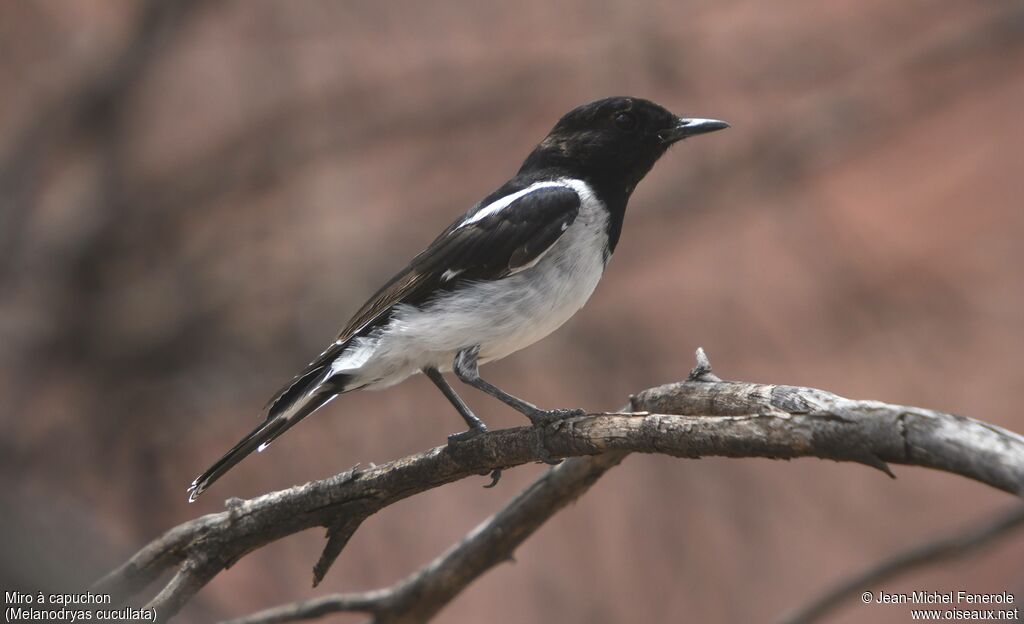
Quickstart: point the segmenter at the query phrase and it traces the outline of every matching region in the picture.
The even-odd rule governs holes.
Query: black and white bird
[[[421,371],[442,391],[470,428],[451,437],[453,441],[467,439],[487,430],[485,426],[441,375],[452,370],[461,381],[500,400],[527,416],[535,424],[577,413],[572,410],[543,410],[498,388],[479,377],[478,365],[503,358],[547,336],[577,312],[593,293],[619,240],[626,206],[635,187],[671,145],[687,137],[727,128],[729,124],[714,119],[680,118],[653,102],[633,97],[611,97],[586,104],[567,113],[529,155],[516,175],[454,222],[360,308],[329,347],[269,401],[266,420],[191,483],[189,501],[193,501],[216,480],[254,450],[262,451],[277,437],[340,394],[355,390],[385,388]]]

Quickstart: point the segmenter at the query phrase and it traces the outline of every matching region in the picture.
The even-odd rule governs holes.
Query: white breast
[[[408,306],[398,306],[392,320],[372,338],[361,339],[352,349],[360,353],[358,370],[343,371],[355,377],[353,382],[379,388],[394,384],[428,365],[450,371],[455,354],[461,349],[480,344],[480,362],[497,360],[534,343],[557,329],[582,307],[592,294],[604,270],[608,214],[588,185],[579,180],[566,179],[558,182],[576,190],[582,202],[578,216],[556,243],[531,266],[500,280],[476,283],[460,289],[453,295],[440,298],[421,309]]]

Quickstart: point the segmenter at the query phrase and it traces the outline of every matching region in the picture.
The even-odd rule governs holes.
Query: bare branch
[[[198,557],[194,559],[189,559],[184,562],[167,584],[144,608],[152,610],[158,614],[166,613],[170,615],[176,614],[194,595],[220,571],[221,567],[211,565]]]
[[[322,553],[313,570],[313,587],[318,586],[331,566],[365,518],[365,516],[354,515],[343,519],[327,529],[327,542]]]
[[[820,620],[830,612],[842,605],[844,599],[856,592],[861,592],[884,581],[919,568],[972,554],[995,541],[1005,537],[1024,526],[1024,507],[1016,507],[1008,513],[958,533],[918,546],[875,564],[843,581],[800,609],[782,618],[783,624],[809,624]]]
[[[980,421],[925,409],[868,401],[854,401],[811,388],[714,381],[706,362],[692,375],[709,381],[687,381],[646,390],[632,398],[633,407],[659,413],[617,413],[591,414],[556,422],[541,428],[525,427],[495,431],[456,445],[440,447],[361,472],[353,470],[334,477],[244,501],[232,499],[226,512],[208,515],[176,527],[147,546],[95,585],[96,590],[127,598],[141,592],[168,568],[180,568],[169,587],[158,593],[159,617],[166,619],[211,578],[249,552],[277,539],[316,526],[332,527],[337,537],[330,540],[314,575],[320,579],[361,520],[396,501],[452,481],[543,459],[635,452],[656,453],[689,458],[704,456],[790,458],[811,457],[858,462],[890,472],[887,463],[923,466],[960,474],[1017,495],[1024,489],[1024,437]],[[463,586],[457,584],[431,589],[440,595]],[[477,563],[477,575],[494,564]],[[438,582],[429,577],[417,583]]]
[[[228,621],[223,624],[267,624],[312,619],[343,612],[379,613],[386,599],[393,594],[393,589],[347,594],[335,594],[298,603],[283,605],[241,618]]]
[[[478,526],[461,541],[427,565],[389,589],[361,594],[338,594],[300,603],[275,608],[232,621],[230,624],[265,624],[315,618],[343,611],[358,611],[372,613],[376,624],[401,624],[427,621],[473,581],[494,566],[511,558],[515,549],[556,513],[584,493],[594,482],[626,456],[626,452],[611,452],[602,455],[571,459],[548,471],[522,492],[496,514]]]

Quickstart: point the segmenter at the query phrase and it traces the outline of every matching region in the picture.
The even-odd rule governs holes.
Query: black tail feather
[[[268,414],[272,415],[276,412],[282,411],[325,380],[331,379],[328,370],[332,363],[348,347],[347,343],[334,343],[309,364],[306,368],[278,391],[267,403]]]
[[[305,393],[293,395],[291,402],[285,403],[279,396],[270,409],[267,419],[239,442],[207,470],[193,481],[189,488],[189,502],[193,502],[220,477],[254,451],[261,451],[279,436],[301,420],[321,407],[345,390],[342,379],[331,378],[307,379],[305,385]]]

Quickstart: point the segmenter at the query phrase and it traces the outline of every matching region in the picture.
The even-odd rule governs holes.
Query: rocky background
[[[0,5],[0,483],[0,582],[4,589],[81,588],[176,522],[221,509],[225,497],[246,497],[438,445],[463,423],[423,377],[389,390],[345,396],[233,471],[194,506],[185,502],[191,479],[256,423],[266,398],[322,348],[365,298],[456,216],[507,178],[560,115],[581,102],[617,93],[649,97],[681,114],[728,119],[733,129],[681,144],[662,160],[634,195],[617,255],[590,305],[553,337],[487,369],[492,381],[541,405],[616,409],[632,391],[684,377],[701,345],[725,378],[818,386],[841,394],[944,409],[1024,432],[1024,7],[1018,2],[901,1],[552,2],[179,2],[7,2]],[[950,475],[896,466],[896,482],[863,467],[818,461],[700,460],[633,456],[544,528],[507,564],[490,572],[439,615],[442,622],[751,622],[772,620],[853,571],[904,548],[990,517],[1014,503],[1007,495]],[[323,536],[312,532],[262,549],[219,576],[182,614],[182,622],[207,622],[306,597],[389,585],[442,551],[544,470],[531,465],[509,472],[493,491],[484,478],[457,483],[389,508],[364,525],[318,591],[309,582]],[[1011,591],[1024,600],[1024,534],[973,557],[890,582],[876,590]],[[906,606],[862,606],[854,597],[833,622],[905,622]],[[524,424],[520,415],[469,390],[470,401],[495,428]]]

